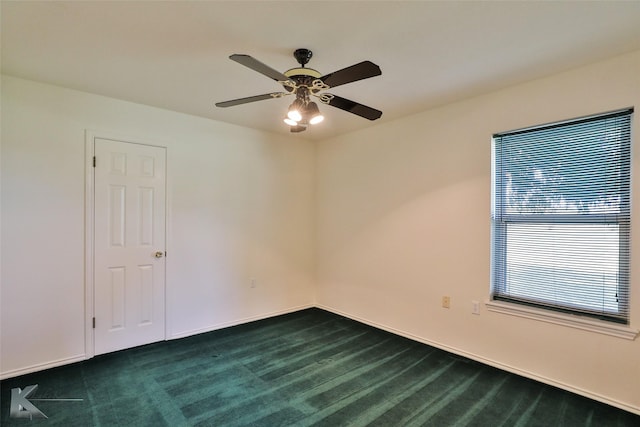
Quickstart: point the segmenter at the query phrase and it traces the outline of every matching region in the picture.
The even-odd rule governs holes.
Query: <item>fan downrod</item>
[[[307,64],[312,57],[312,51],[308,49],[301,48],[294,51],[294,56],[298,63],[304,68],[305,64]]]

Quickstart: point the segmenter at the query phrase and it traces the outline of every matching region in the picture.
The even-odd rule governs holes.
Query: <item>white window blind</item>
[[[599,115],[494,135],[492,230],[492,299],[505,301],[594,317],[625,324],[629,323],[630,164],[630,133],[632,108]]]

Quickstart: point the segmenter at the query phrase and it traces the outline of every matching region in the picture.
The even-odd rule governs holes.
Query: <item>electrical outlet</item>
[[[450,297],[448,296],[443,296],[442,299],[442,307],[445,308],[450,308]]]
[[[480,313],[480,305],[479,301],[474,301],[476,300],[472,301],[472,314],[479,315]]]

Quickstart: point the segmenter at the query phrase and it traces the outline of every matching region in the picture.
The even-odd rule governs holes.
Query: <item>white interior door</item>
[[[166,148],[95,138],[94,149],[95,156],[94,183],[94,354],[100,354],[150,343],[165,339],[165,227],[166,205]]]

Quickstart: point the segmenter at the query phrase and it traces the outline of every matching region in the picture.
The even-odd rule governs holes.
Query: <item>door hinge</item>
[[[93,317],[92,322],[93,329],[95,329],[96,325],[96,321],[95,317]]]
[[[96,165],[96,156],[93,156],[93,166],[95,169]]]

